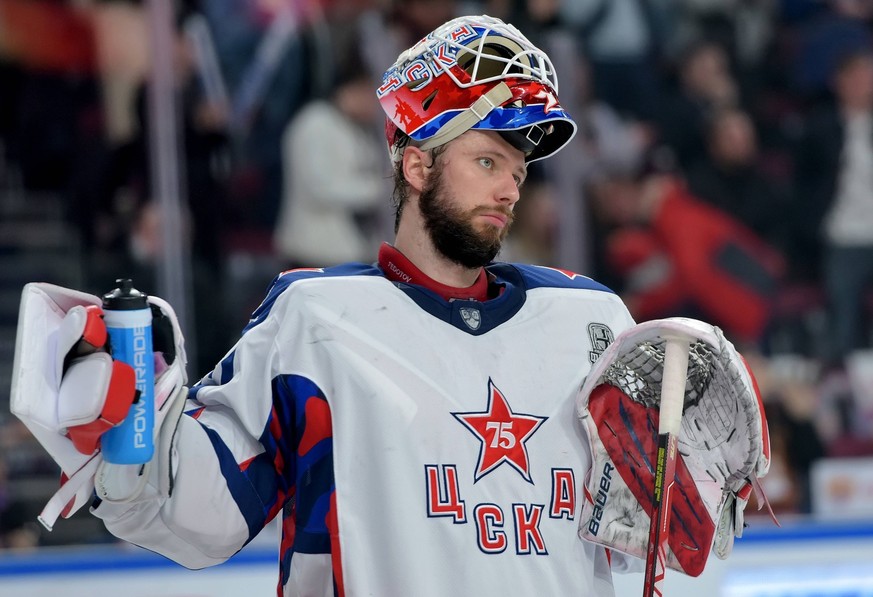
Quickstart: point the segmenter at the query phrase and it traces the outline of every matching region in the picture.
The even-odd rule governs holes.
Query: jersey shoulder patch
[[[254,312],[244,332],[257,325],[266,319],[279,296],[294,285],[302,283],[306,280],[318,278],[327,278],[369,276],[385,277],[383,273],[377,266],[360,263],[349,263],[325,268],[298,268],[284,271],[274,278],[270,286],[266,297]]]
[[[607,287],[586,276],[567,270],[543,266],[512,263],[500,265],[515,268],[520,274],[525,286],[528,290],[538,288],[568,288],[600,291],[614,294],[614,291]]]

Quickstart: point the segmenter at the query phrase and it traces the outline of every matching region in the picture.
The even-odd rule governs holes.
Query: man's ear
[[[424,188],[428,173],[431,157],[428,153],[414,146],[406,146],[402,159],[402,165],[404,177],[410,186],[415,192],[420,193]]]

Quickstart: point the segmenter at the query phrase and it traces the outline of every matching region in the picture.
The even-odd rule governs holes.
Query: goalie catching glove
[[[185,402],[185,356],[182,334],[173,309],[162,299],[150,296],[155,364],[155,456],[146,465],[122,465],[105,462],[100,452],[100,437],[109,429],[123,421],[136,397],[134,373],[130,366],[111,358],[99,297],[45,283],[29,283],[23,289],[18,324],[11,391],[11,410],[27,427],[61,468],[63,484],[43,510],[40,520],[50,531],[58,516],[69,517],[91,499],[95,492],[99,498],[112,502],[135,501],[149,483],[159,495],[169,495],[174,469],[172,439]]]
[[[642,323],[623,332],[596,361],[578,396],[577,413],[588,433],[592,458],[592,471],[587,484],[579,531],[582,538],[640,558],[646,559],[650,522],[654,507],[655,464],[658,442],[659,405],[666,336],[677,333],[691,338],[682,423],[678,438],[678,455],[672,498],[668,542],[667,567],[695,577],[702,572],[711,550],[723,560],[730,554],[734,537],[743,534],[743,512],[753,488],[760,490],[757,479],[767,474],[770,460],[768,431],[762,403],[753,377],[742,358],[717,327],[695,320],[680,317]],[[767,503],[761,492],[758,504]]]

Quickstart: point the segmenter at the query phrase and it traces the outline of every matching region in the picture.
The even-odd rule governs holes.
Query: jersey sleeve
[[[272,520],[295,490],[296,450],[298,435],[296,404],[283,393],[276,336],[283,307],[281,293],[289,284],[277,282],[238,342],[214,370],[189,391],[188,401],[174,440],[174,456],[178,462],[170,498],[161,498],[154,492],[131,504],[101,503],[92,510],[115,536],[162,554],[189,568],[201,568],[223,562],[238,551]]]

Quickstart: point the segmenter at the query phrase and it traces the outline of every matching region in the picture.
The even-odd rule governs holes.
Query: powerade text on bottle
[[[119,287],[103,296],[104,319],[107,329],[113,358],[129,364],[135,371],[137,397],[123,423],[102,434],[101,444],[104,460],[116,464],[138,464],[150,461],[154,452],[153,439],[154,415],[154,365],[152,343],[152,316],[146,295],[133,288],[131,279],[116,280]]]

